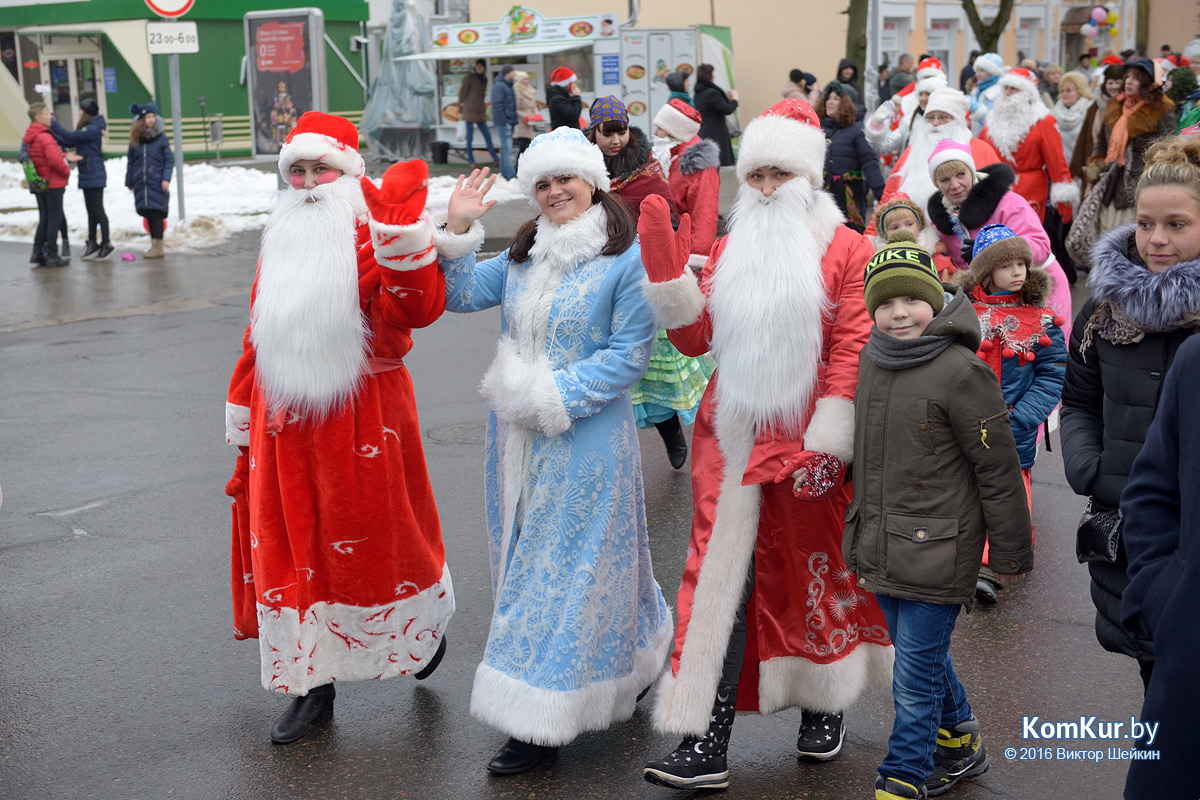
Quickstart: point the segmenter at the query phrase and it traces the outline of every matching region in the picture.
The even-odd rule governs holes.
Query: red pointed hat
[[[942,63],[937,57],[928,57],[919,61],[917,72],[917,79],[931,76],[935,74],[944,74],[944,68]]]
[[[1038,81],[1037,75],[1029,69],[1021,67],[1017,67],[1008,71],[998,82],[1001,87],[1009,87],[1017,89],[1032,103],[1039,100]]]
[[[743,184],[750,172],[765,166],[774,166],[806,177],[814,187],[821,187],[827,142],[816,113],[808,103],[801,99],[789,98],[773,105],[748,124],[742,137],[737,162],[737,177]]]
[[[310,110],[302,115],[294,128],[289,134],[279,154],[279,171],[286,177],[293,163],[300,160],[316,160],[335,168],[352,177],[360,177],[365,174],[365,165],[358,151],[359,134],[355,125],[348,119],[338,116]]]
[[[561,66],[554,69],[550,75],[550,82],[555,85],[566,86],[578,79],[576,75],[571,69]]]

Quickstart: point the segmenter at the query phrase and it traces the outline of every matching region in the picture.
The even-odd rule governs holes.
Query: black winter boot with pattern
[[[737,689],[736,685],[719,685],[708,730],[703,738],[686,737],[673,752],[661,759],[648,762],[643,770],[644,778],[649,782],[675,789],[723,789],[730,786],[726,755],[735,713]]]
[[[939,728],[934,757],[934,773],[924,782],[928,797],[938,796],[948,791],[960,780],[976,777],[986,772],[989,767],[988,758],[980,736],[978,719],[973,717],[951,728]]]
[[[802,709],[801,722],[797,740],[797,754],[800,759],[813,762],[825,762],[834,760],[840,753],[845,735],[845,726],[842,712],[830,714]]]

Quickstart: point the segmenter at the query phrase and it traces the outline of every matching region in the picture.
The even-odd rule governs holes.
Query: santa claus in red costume
[[[1012,189],[1028,201],[1040,220],[1044,221],[1048,202],[1056,206],[1065,224],[1070,221],[1073,210],[1079,203],[1081,191],[1070,176],[1055,118],[1041,100],[1036,75],[1026,68],[1014,68],[998,80],[1003,92],[996,100],[979,137],[995,148],[1003,161],[1013,168],[1017,177]]]
[[[745,128],[737,165],[739,187],[730,234],[715,243],[699,280],[688,267],[690,219],[673,235],[665,204],[650,197],[643,205],[639,229],[648,276],[647,297],[678,350],[689,356],[712,353],[718,368],[705,394],[695,426],[692,461],[694,513],[688,560],[679,593],[675,651],[659,686],[654,717],[659,730],[686,736],[677,750],[645,767],[646,780],[675,788],[727,787],[726,752],[735,709],[767,713],[798,706],[804,711],[796,749],[801,758],[827,762],[839,754],[845,732],[841,714],[867,686],[889,687],[892,652],[884,620],[873,596],[859,590],[841,555],[842,520],[852,492],[842,479],[852,452],[858,356],[872,325],[861,300],[864,268],[873,251],[867,239],[846,226],[831,197],[821,190],[826,141],[810,105],[791,98],[772,107]]]
[[[432,244],[432,228],[423,213],[428,170],[420,160],[392,165],[379,188],[366,177],[355,126],[344,118],[310,111],[302,116],[279,153],[279,170],[292,186],[279,194],[264,231],[243,350],[230,383],[226,415],[226,438],[243,451],[227,491],[234,499],[233,590],[235,637],[259,639],[263,687],[296,698],[272,728],[272,741],[282,744],[301,738],[313,722],[332,713],[335,682],[429,675],[445,653],[444,630],[454,610],[454,597],[421,443],[411,379],[402,360],[412,347],[411,329],[430,325],[445,309],[445,289]]]

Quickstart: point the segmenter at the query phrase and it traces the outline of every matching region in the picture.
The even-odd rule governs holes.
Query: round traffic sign
[[[145,0],[146,4],[152,11],[160,16],[168,18],[174,18],[179,17],[188,12],[193,5],[194,0]]]

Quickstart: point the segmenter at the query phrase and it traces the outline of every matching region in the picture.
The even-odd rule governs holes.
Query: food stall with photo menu
[[[582,95],[584,118],[594,98],[615,94],[628,106],[631,124],[648,131],[653,114],[670,99],[665,76],[674,71],[692,74],[699,63],[713,63],[718,81],[724,88],[734,88],[729,28],[701,25],[677,28],[641,28],[621,25],[616,13],[550,18],[531,8],[515,5],[498,22],[433,26],[429,51],[398,57],[398,60],[435,60],[437,77],[435,102],[438,110],[433,160],[442,161],[447,147],[462,148],[462,142],[457,140],[458,92],[463,79],[480,57],[488,63],[488,101],[501,67],[506,64],[529,73],[541,103],[545,103],[546,80],[555,67],[566,66],[576,73]],[[483,147],[481,137],[475,137],[476,147]]]

